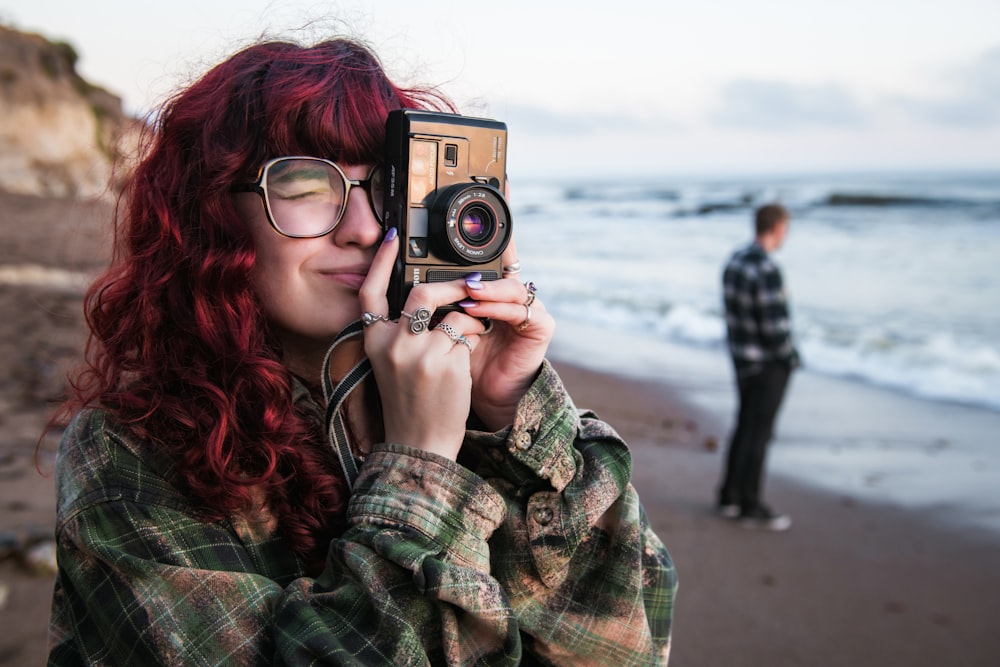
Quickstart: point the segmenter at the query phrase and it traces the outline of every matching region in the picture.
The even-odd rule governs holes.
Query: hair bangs
[[[390,111],[404,105],[403,93],[390,82],[375,56],[361,46],[350,41],[338,40],[292,51],[270,65],[263,91],[268,122],[267,136],[264,140],[271,157],[301,154],[323,157],[347,164],[379,163],[383,158],[386,119]]]

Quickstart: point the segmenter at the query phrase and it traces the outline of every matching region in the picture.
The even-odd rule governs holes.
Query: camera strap
[[[328,439],[336,454],[343,470],[348,489],[353,491],[353,485],[358,473],[358,463],[351,448],[341,409],[344,402],[354,389],[358,387],[372,372],[371,364],[367,357],[362,357],[334,388],[331,376],[331,362],[335,348],[345,341],[361,335],[363,329],[362,322],[358,320],[349,325],[338,334],[327,353],[324,362],[322,377],[324,397],[327,403],[326,420]]]

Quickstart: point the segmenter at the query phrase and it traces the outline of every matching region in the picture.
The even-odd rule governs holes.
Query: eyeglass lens
[[[340,171],[330,163],[316,159],[294,159],[276,160],[266,168],[264,183],[267,203],[274,224],[282,233],[292,236],[316,236],[324,234],[333,229],[343,214],[351,185]],[[370,183],[367,189],[370,203],[378,219],[382,220],[384,180],[382,170],[376,167],[369,175]]]

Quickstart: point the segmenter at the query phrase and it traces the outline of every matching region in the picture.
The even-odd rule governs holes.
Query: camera
[[[475,271],[481,272],[484,280],[495,280],[502,276],[502,254],[512,237],[512,222],[509,207],[502,192],[506,169],[507,135],[506,125],[498,121],[430,111],[401,109],[390,112],[386,126],[386,174],[384,222],[386,228],[397,227],[400,239],[400,248],[387,292],[390,318],[398,318],[411,288],[419,283],[455,280]],[[456,309],[452,304],[438,310]]]

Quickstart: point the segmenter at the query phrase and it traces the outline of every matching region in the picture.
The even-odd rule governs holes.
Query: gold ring
[[[530,305],[523,304],[526,310],[526,316],[523,322],[518,325],[517,330],[522,331],[526,329],[529,325],[531,320],[532,313]]]
[[[528,281],[524,283],[524,285],[527,291],[527,295],[526,300],[523,305],[528,306],[532,305],[536,297],[536,292],[537,288],[532,281]]]

